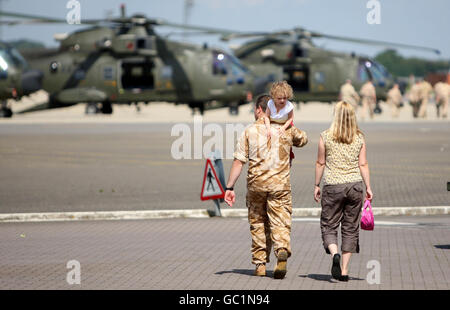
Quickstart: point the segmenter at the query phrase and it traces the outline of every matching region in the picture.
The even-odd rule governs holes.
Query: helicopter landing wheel
[[[229,114],[232,115],[238,115],[239,113],[239,104],[236,102],[234,102],[229,104]]]
[[[9,107],[6,100],[2,100],[0,104],[0,118],[11,118],[13,113],[12,114],[12,110]]]
[[[1,108],[0,111],[0,118],[11,118],[13,114],[12,110],[9,108]]]
[[[377,101],[376,106],[374,110],[374,113],[377,114],[381,114],[382,112],[382,110],[378,102]]]
[[[200,115],[204,115],[205,107],[204,103],[202,102],[190,102],[188,104],[191,109],[193,117],[195,115],[195,111],[198,110],[200,114]]]
[[[112,104],[109,102],[104,102],[102,103],[101,112],[104,114],[112,114],[113,112]]]
[[[90,115],[96,114],[100,111],[99,110],[96,103],[87,103],[85,111],[85,114]]]

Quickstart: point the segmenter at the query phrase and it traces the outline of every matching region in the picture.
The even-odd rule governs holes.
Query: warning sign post
[[[216,158],[213,154],[212,159],[207,157],[204,173],[200,198],[202,201],[209,200],[213,200],[215,204],[215,211],[213,215],[217,216],[221,216],[219,199],[223,199],[225,195],[225,192],[220,178],[223,178],[223,171],[219,171],[219,175],[216,171],[215,166],[212,161],[213,160],[215,162],[220,161],[220,165],[216,165],[223,170],[223,165],[221,165],[221,158]]]
[[[201,201],[212,199],[217,199],[224,198],[225,193],[219,180],[216,172],[212,163],[209,157],[206,162],[203,181],[201,196]]]

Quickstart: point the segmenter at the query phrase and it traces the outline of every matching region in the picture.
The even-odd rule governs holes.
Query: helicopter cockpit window
[[[27,67],[27,63],[20,53],[14,48],[10,48],[8,51],[11,58],[15,66],[20,67],[18,68],[24,69]]]
[[[213,75],[226,75],[230,73],[235,76],[241,76],[245,74],[248,70],[242,65],[238,59],[231,55],[225,53],[219,52],[213,52]]]
[[[376,64],[368,60],[365,63],[366,68],[369,70],[373,78],[375,83],[380,86],[384,86],[385,84],[385,77],[384,72],[382,72]]]
[[[226,58],[224,53],[213,52],[213,74],[216,75],[227,75],[227,69]]]
[[[249,70],[241,64],[241,63],[235,56],[226,54],[227,60],[228,58],[230,62],[232,67],[232,73],[235,75],[242,75],[242,73],[245,73]]]
[[[7,56],[4,51],[0,51],[0,72],[3,72],[8,70],[8,62],[9,58]]]
[[[373,62],[373,63],[386,79],[387,77],[388,79],[392,77],[391,75],[384,66],[377,62]]]
[[[9,48],[4,50],[0,50],[0,71],[7,71],[8,67],[12,65],[13,66],[20,69],[24,69],[28,66],[24,58],[18,53],[16,49],[12,48]]]
[[[360,61],[358,68],[357,76],[358,76],[359,81],[364,82],[368,80],[369,78],[369,76],[365,63],[366,62]]]
[[[8,64],[5,59],[6,58],[2,57],[2,51],[0,51],[0,79],[6,79],[8,75],[7,71],[8,69]]]

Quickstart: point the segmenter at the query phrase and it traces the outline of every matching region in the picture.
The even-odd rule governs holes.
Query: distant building
[[[428,81],[433,87],[436,83],[441,82],[445,82],[450,83],[450,71],[448,72],[442,72],[430,73],[426,75],[425,80]]]

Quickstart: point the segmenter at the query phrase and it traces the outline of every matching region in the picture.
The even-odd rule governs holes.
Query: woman
[[[372,200],[373,194],[370,185],[369,170],[366,158],[366,147],[363,134],[357,126],[355,111],[351,104],[341,101],[336,104],[333,122],[328,130],[321,133],[318,150],[318,156],[316,164],[314,198],[317,203],[321,199],[322,210],[321,215],[321,228],[323,244],[326,252],[332,255],[332,277],[341,281],[348,281],[349,262],[352,253],[359,253],[359,224],[363,198],[363,180],[366,187],[366,199]],[[337,238],[339,224],[341,224],[342,246],[342,269],[341,266],[341,257],[338,253]],[[320,183],[325,169],[324,184],[321,195]]]

